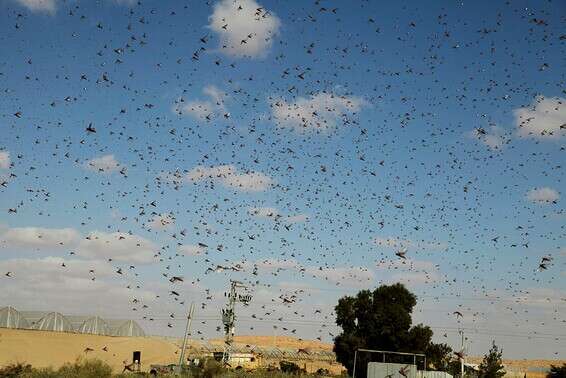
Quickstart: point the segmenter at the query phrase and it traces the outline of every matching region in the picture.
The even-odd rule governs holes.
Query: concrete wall
[[[417,372],[416,365],[404,364],[389,363],[369,362],[367,369],[367,377],[370,378],[417,378]],[[406,377],[403,376],[400,372],[403,368],[406,373]]]
[[[439,371],[424,371],[418,370],[417,373],[417,378],[451,378],[453,377],[449,374],[445,372]]]
[[[432,371],[422,371],[416,369],[416,365],[404,364],[389,363],[369,362],[367,370],[367,377],[370,378],[452,378],[452,376],[446,372]],[[401,374],[401,370],[405,371],[406,377]]]

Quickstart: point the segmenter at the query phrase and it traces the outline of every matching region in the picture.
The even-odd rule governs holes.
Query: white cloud
[[[94,269],[96,277],[103,277],[112,275],[114,272],[114,267],[105,261],[95,260],[66,259],[59,257],[48,256],[43,258],[33,259],[24,258],[18,259],[0,260],[0,271],[11,271],[16,278],[24,277],[28,277],[32,280],[39,281],[46,276],[52,275],[54,279],[62,275],[68,278],[88,278],[89,280],[93,277],[89,275],[89,271]],[[61,266],[64,262],[65,267]],[[37,277],[38,274],[43,277]]]
[[[113,154],[108,154],[110,155],[106,155],[96,158],[94,158],[86,162],[84,166],[88,169],[94,171],[104,173],[110,173],[115,171],[120,168],[120,164],[115,158]]]
[[[540,204],[556,202],[560,198],[559,193],[555,190],[551,188],[547,187],[542,187],[540,188],[536,188],[528,191],[526,196],[529,201],[536,203],[542,203]]]
[[[238,57],[264,57],[267,53],[272,43],[273,37],[278,34],[281,22],[277,16],[264,8],[254,0],[221,0],[215,4],[213,12],[209,19],[209,28],[216,33],[219,39],[219,51],[227,55]]]
[[[437,282],[441,277],[438,271],[438,268],[432,261],[405,259],[394,259],[389,261],[382,261],[377,264],[377,269],[395,272],[387,281],[392,282],[401,282],[410,285]]]
[[[0,230],[0,242],[4,247],[13,248],[49,249],[74,246],[80,238],[80,234],[76,230],[69,228],[56,229],[36,227],[20,227],[18,228],[8,228],[4,230]]]
[[[380,262],[376,265],[378,269],[397,269],[404,270],[427,271],[432,271],[437,269],[434,263],[430,261],[421,260],[403,259],[392,259],[394,260],[384,261]]]
[[[558,97],[553,97],[549,98],[542,96],[537,96],[533,102],[532,106],[515,109],[513,112],[515,119],[515,123],[518,130],[518,134],[523,137],[544,138],[549,139],[562,137],[566,135],[566,99]]]
[[[431,241],[417,240],[415,241],[407,239],[403,239],[396,237],[383,237],[379,236],[374,238],[374,243],[378,246],[391,249],[406,248],[410,248],[428,250],[444,250],[449,246],[444,242]]]
[[[256,217],[261,218],[273,218],[278,216],[279,214],[278,209],[271,207],[254,207],[249,209],[249,214]]]
[[[391,278],[390,282],[400,282],[405,284],[409,286],[413,286],[419,284],[426,284],[431,283],[438,282],[441,276],[435,271],[430,272],[405,272],[394,274]]]
[[[224,99],[228,97],[226,93],[217,88],[217,87],[213,85],[209,85],[203,88],[203,93],[209,97],[214,101],[217,106],[222,106],[223,108],[224,100]]]
[[[12,278],[2,279],[2,290],[0,290],[0,303],[10,304],[21,310],[28,310],[47,311],[51,310],[60,311],[66,314],[78,314],[83,315],[94,314],[99,315],[112,314],[123,317],[130,312],[133,298],[146,303],[155,300],[155,293],[142,289],[128,289],[119,281],[120,277],[114,273],[115,267],[103,261],[88,261],[55,257],[46,257],[39,259],[20,259],[0,260],[0,272],[12,271]],[[104,310],[104,314],[99,313]]]
[[[289,127],[299,131],[315,130],[324,131],[334,128],[339,120],[346,118],[361,110],[367,103],[362,99],[355,96],[340,96],[330,93],[321,92],[312,95],[308,98],[300,97],[293,103],[287,103],[284,99],[279,99],[271,102],[272,114],[274,119],[280,127]]]
[[[516,302],[522,304],[530,306],[542,308],[555,309],[558,303],[563,302],[566,295],[566,290],[551,288],[539,287],[537,288],[531,288],[525,291],[525,293],[515,298]]]
[[[152,242],[140,236],[119,232],[107,233],[96,231],[90,233],[87,237],[81,240],[76,248],[76,254],[83,257],[95,259],[114,259],[112,260],[132,263],[151,263],[154,259],[154,255],[157,248]]]
[[[291,216],[285,216],[281,215],[278,209],[271,207],[254,207],[249,209],[249,214],[256,217],[266,219],[272,219],[279,222],[288,223],[300,223],[304,222],[308,219],[307,215],[303,214],[299,214]]]
[[[121,232],[107,233],[96,231],[92,232],[85,239],[77,230],[70,228],[61,228],[22,227],[18,228],[8,228],[0,229],[0,245],[5,248],[20,249],[35,249],[49,251],[62,248],[75,252],[77,256],[94,259],[105,259],[112,258],[113,260],[134,263],[149,263],[153,261],[154,251],[158,250],[153,243],[139,236]]]
[[[196,256],[200,255],[205,252],[206,248],[202,246],[196,245],[183,245],[179,247],[179,252],[185,255],[190,256]]]
[[[203,181],[217,182],[226,187],[230,187],[242,191],[254,192],[267,190],[274,184],[274,180],[268,176],[260,172],[255,172],[251,171],[243,173],[239,173],[236,167],[232,165],[220,165],[222,166],[211,167],[197,166],[187,173],[186,177],[188,181],[195,183]]]
[[[326,281],[344,286],[355,287],[364,287],[374,281],[375,277],[374,272],[366,268],[360,267],[335,267],[331,268],[315,267],[306,267],[305,273]]]
[[[479,134],[477,129],[468,133],[468,137],[478,140],[492,150],[499,150],[503,148],[510,140],[510,139],[505,133],[504,129],[496,125],[492,125],[488,130],[484,130],[484,134]]]
[[[305,222],[308,220],[308,216],[305,214],[296,214],[298,215],[288,216],[283,218],[282,220],[286,223],[300,223]]]
[[[7,151],[0,151],[0,169],[9,169],[11,164],[10,153]]]
[[[225,101],[228,97],[228,95],[213,85],[209,85],[203,88],[203,93],[211,100],[192,100],[185,103],[183,100],[178,100],[174,109],[175,112],[181,115],[187,114],[195,118],[202,120],[210,120],[220,114],[223,116],[229,114],[225,106]]]
[[[54,13],[56,9],[56,0],[16,0],[16,2],[33,12],[43,12]]]
[[[149,225],[150,229],[159,230],[164,230],[168,229],[174,225],[175,223],[175,218],[173,215],[169,214],[159,214],[154,217],[149,223]]]
[[[259,260],[255,262],[254,266],[263,271],[274,271],[284,269],[296,269],[300,266],[297,261],[293,259],[266,259],[264,260]]]

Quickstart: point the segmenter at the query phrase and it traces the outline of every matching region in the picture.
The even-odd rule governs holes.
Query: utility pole
[[[194,312],[194,302],[191,302],[190,308],[188,313],[186,326],[183,341],[179,362],[180,370],[185,364],[185,353],[187,342],[188,334],[190,333],[190,329],[193,316]]]
[[[273,327],[273,348],[277,347],[276,346],[276,329],[277,329],[275,325]]]
[[[235,306],[237,302],[241,302],[245,304],[249,303],[251,300],[251,295],[237,295],[237,288],[247,288],[242,282],[231,280],[230,283],[230,291],[228,294],[228,303],[226,308],[222,309],[222,320],[224,325],[225,337],[225,342],[222,360],[224,365],[229,365],[230,356],[235,332],[235,322],[236,318],[235,311]]]
[[[461,353],[462,355],[460,359],[461,375],[461,376],[459,377],[464,378],[464,330],[460,328],[459,332],[461,335]]]

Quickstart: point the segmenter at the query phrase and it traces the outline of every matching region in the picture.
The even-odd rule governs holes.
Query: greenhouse
[[[47,331],[70,332],[74,331],[71,323],[65,316],[60,313],[56,312],[51,312],[43,317],[33,325],[33,329]]]
[[[26,329],[29,328],[29,324],[25,317],[19,312],[11,306],[8,306],[0,309],[0,328]]]
[[[128,320],[118,327],[114,333],[114,337],[115,336],[142,337],[145,336],[145,332],[143,330],[136,322],[132,320]]]
[[[88,334],[101,335],[110,335],[110,329],[107,323],[101,317],[95,316],[84,321],[77,331],[80,333]]]

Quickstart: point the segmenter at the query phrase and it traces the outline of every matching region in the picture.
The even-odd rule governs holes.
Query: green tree
[[[355,296],[346,296],[340,299],[335,309],[337,325],[342,328],[342,333],[337,336],[334,341],[334,351],[338,360],[347,368],[349,375],[353,372],[355,351],[359,348],[416,353],[425,353],[432,352],[434,356],[432,361],[427,361],[435,366],[444,364],[445,360],[449,359],[451,350],[446,344],[445,347],[435,346],[431,341],[433,333],[430,327],[420,324],[412,327],[411,315],[417,299],[404,285],[399,283],[392,285],[383,285],[377,288],[373,292],[369,290],[362,290]],[[370,355],[358,353],[356,372],[356,377],[365,377],[367,364],[370,360]],[[401,360],[396,361],[394,356],[389,356],[387,361],[406,362]]]
[[[430,343],[425,351],[427,358],[427,368],[430,369],[449,372],[451,368],[451,360],[452,348],[444,343],[437,344],[433,343]]]
[[[502,355],[503,351],[498,348],[494,341],[492,342],[492,346],[488,353],[484,357],[482,362],[479,367],[479,378],[499,378],[505,375],[504,367],[502,363]]]
[[[566,378],[566,363],[565,363],[561,366],[557,366],[551,365],[550,371],[548,372],[547,377],[548,378]]]

